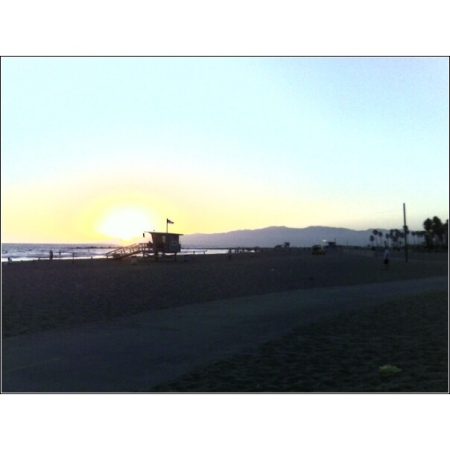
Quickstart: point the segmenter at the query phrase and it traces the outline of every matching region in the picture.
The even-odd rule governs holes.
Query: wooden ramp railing
[[[140,253],[148,253],[152,252],[152,249],[148,247],[147,243],[136,243],[138,244],[133,244],[129,246],[121,247],[113,250],[106,253],[107,258],[111,257],[115,259],[120,259],[124,258]]]

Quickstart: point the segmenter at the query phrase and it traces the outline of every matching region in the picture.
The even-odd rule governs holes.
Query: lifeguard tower
[[[176,259],[177,254],[181,249],[179,238],[182,234],[163,232],[147,231],[142,234],[144,238],[146,233],[151,234],[152,240],[147,243],[139,243],[124,247],[121,247],[111,251],[106,254],[107,258],[111,257],[116,260],[123,259],[132,256],[136,256],[140,254],[145,258],[154,257],[156,262],[160,256]]]
[[[181,249],[179,238],[182,234],[163,232],[157,232],[153,231],[151,232],[144,232],[142,237],[145,237],[145,233],[149,233],[152,237],[152,241],[147,244],[149,248],[157,260],[160,254],[163,256],[173,256],[176,260],[176,255]]]

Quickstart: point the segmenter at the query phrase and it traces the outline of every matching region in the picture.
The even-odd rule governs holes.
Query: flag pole
[[[173,222],[167,218],[166,219],[166,234],[168,234],[168,226],[169,224],[173,224],[175,222]]]

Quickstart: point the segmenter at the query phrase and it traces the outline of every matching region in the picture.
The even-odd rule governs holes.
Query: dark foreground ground
[[[261,345],[258,349],[226,359],[167,383],[161,384],[152,389],[157,392],[216,392],[232,393],[272,392],[279,393],[390,392],[417,393],[448,392],[448,299],[445,293],[435,293],[400,299],[358,312],[349,313],[321,323],[299,328],[280,339]],[[389,367],[379,370],[386,365],[393,366],[389,372]]]
[[[381,258],[334,253],[323,256],[313,256],[308,253],[277,253],[273,252],[234,255],[229,261],[226,255],[197,256],[186,261],[131,264],[127,261],[95,260],[75,261],[45,261],[5,265],[2,269],[2,329],[4,338],[46,330],[67,330],[85,323],[103,323],[142,312],[206,302],[301,289],[341,286],[435,277],[448,275],[448,260],[411,259],[407,264],[400,258],[393,258],[388,271],[384,269]],[[160,392],[448,392],[448,292],[429,292],[422,295],[400,298],[297,329],[280,339],[266,343],[253,350],[213,364],[151,389]],[[382,372],[379,367],[394,366],[394,371]]]
[[[132,266],[129,261],[96,260],[72,261],[45,261],[16,263],[2,267],[2,327],[3,338],[41,330],[63,328],[91,322],[103,321],[147,311],[224,299],[301,289],[352,285],[448,275],[447,261],[410,260],[407,264],[401,259],[393,259],[388,270],[383,270],[381,258],[368,257],[329,252],[326,256],[313,256],[308,253],[279,253],[269,251],[257,254],[235,254],[229,261],[226,255],[201,255],[192,257],[187,261],[148,263],[141,262]]]

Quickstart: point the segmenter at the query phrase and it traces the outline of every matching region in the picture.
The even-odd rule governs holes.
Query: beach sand
[[[265,343],[256,349],[213,364],[198,371],[194,371],[175,380],[154,386],[152,390],[156,392],[200,392],[249,393],[254,392],[295,393],[396,392],[421,393],[448,392],[448,299],[446,293],[434,293],[399,299],[360,311],[345,314],[323,322],[299,328],[280,339]]]
[[[129,260],[116,261],[109,259],[98,260],[54,261],[19,262],[2,266],[2,326],[3,338],[40,330],[64,328],[90,322],[104,321],[146,311],[224,299],[301,289],[351,285],[448,275],[448,266],[446,260],[436,261],[411,260],[407,263],[400,259],[393,259],[388,270],[384,270],[381,258],[373,258],[329,252],[326,256],[313,256],[308,252],[277,252],[269,250],[261,253],[235,254],[230,261],[226,255],[191,255],[189,260],[150,262],[139,261],[137,265],[132,265]]]
[[[447,259],[430,260],[393,258],[387,271],[379,258],[344,254],[338,251],[322,256],[313,256],[307,252],[277,252],[269,250],[255,254],[237,254],[228,259],[227,255],[191,255],[188,260],[149,262],[139,260],[137,265],[132,265],[129,260],[118,261],[108,260],[49,261],[14,263],[2,267],[2,306],[3,338],[48,329],[67,329],[81,324],[101,322],[146,311],[224,299],[301,289],[352,285],[448,275]],[[157,387],[160,392],[390,392],[448,392],[448,330],[448,296],[444,293],[399,299],[374,308],[340,316],[331,320],[299,329],[280,340],[268,343],[250,353],[239,355]],[[378,367],[389,364],[402,369],[398,374],[382,374]]]

